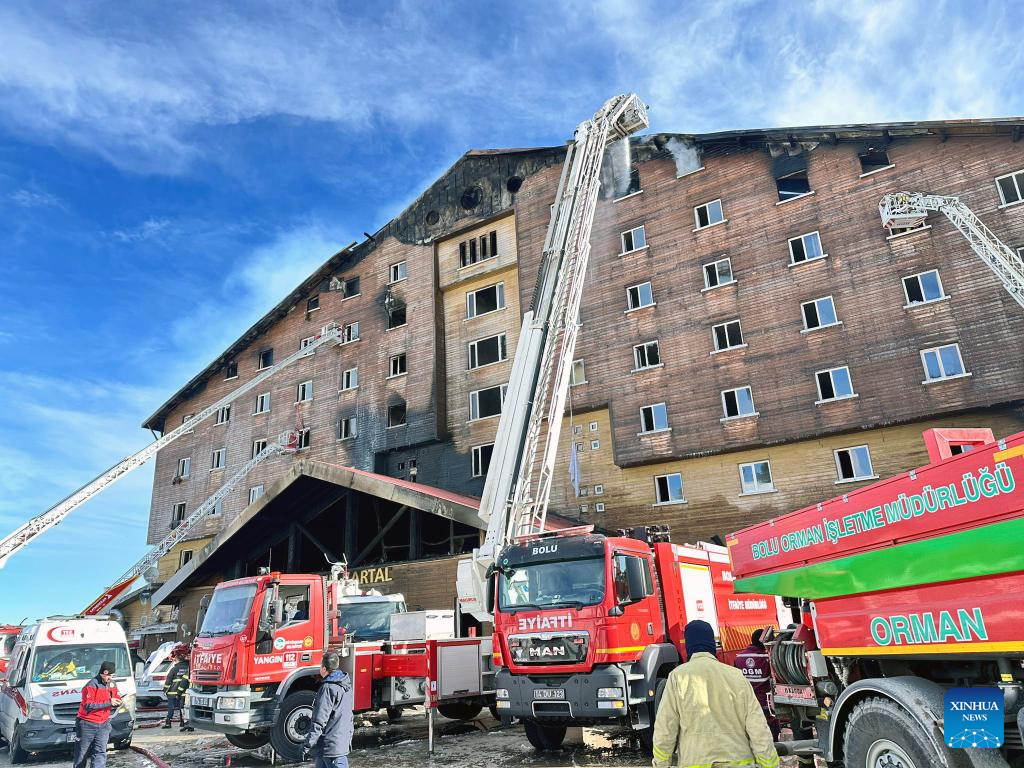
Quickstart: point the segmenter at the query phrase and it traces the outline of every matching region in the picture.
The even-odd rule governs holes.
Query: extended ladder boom
[[[487,571],[500,549],[517,535],[544,530],[562,418],[566,405],[578,327],[578,315],[590,248],[590,238],[600,186],[601,169],[607,147],[648,126],[645,106],[635,94],[614,96],[591,119],[578,125],[573,142],[569,144],[552,211],[535,291],[529,310],[525,312],[480,507],[480,516],[488,525],[484,543],[459,569],[460,608],[482,620],[488,618],[486,595]]]
[[[287,431],[280,436],[276,442],[270,444],[252,458],[244,465],[187,518],[186,518],[136,563],[117,579],[103,595],[82,612],[87,615],[99,613],[140,576],[153,566],[178,543],[184,540],[192,529],[198,524],[257,466],[268,457],[280,454],[293,453],[297,450],[299,435],[294,431]]]
[[[182,436],[191,432],[194,427],[222,408],[229,405],[241,396],[257,387],[280,370],[301,359],[311,356],[323,345],[342,342],[342,329],[330,324],[323,328],[313,342],[262,372],[224,397],[198,412],[190,419],[136,453],[123,460],[64,499],[52,508],[33,518],[0,541],[0,569],[4,566],[9,558],[36,537],[61,521],[77,507],[147,461],[162,449]]]
[[[957,197],[904,192],[886,194],[880,202],[879,211],[884,226],[889,229],[915,226],[924,221],[930,211],[942,212],[967,239],[972,249],[993,272],[1016,302],[1024,308],[1024,262],[1018,254],[1005,244]]]

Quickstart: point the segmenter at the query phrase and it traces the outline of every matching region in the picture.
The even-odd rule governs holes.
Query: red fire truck
[[[951,766],[1024,764],[1020,726],[1024,689],[1024,432],[996,442],[990,430],[926,431],[930,464],[733,534],[727,539],[738,590],[786,596],[795,610],[795,623],[770,642],[776,707],[800,738],[816,731],[816,739],[801,739],[796,748],[823,754],[826,760],[852,768]],[[953,748],[943,740],[944,693],[951,687],[998,687],[1005,702],[1005,740],[995,749]]]
[[[453,611],[406,613],[403,596],[366,593],[338,567],[329,576],[268,573],[218,584],[192,649],[188,716],[197,728],[223,733],[233,745],[251,750],[270,742],[278,755],[286,760],[298,760],[309,727],[321,656],[327,648],[342,654],[342,667],[353,679],[355,712],[387,709],[390,718],[400,717],[403,707],[422,704],[452,718],[472,718],[489,702],[491,645],[489,638],[454,638]]]
[[[550,534],[523,536],[502,551],[498,564],[494,621],[494,660],[501,666],[495,678],[498,711],[504,716],[522,719],[529,741],[538,749],[555,749],[563,742],[567,726],[619,724],[632,728],[649,751],[652,739],[654,715],[668,674],[685,656],[683,629],[688,620],[703,619],[715,628],[726,661],[747,645],[753,629],[778,625],[775,597],[733,595],[726,549],[712,544],[680,545],[669,543],[668,529],[662,525],[619,532],[619,536],[600,535],[589,526]]]

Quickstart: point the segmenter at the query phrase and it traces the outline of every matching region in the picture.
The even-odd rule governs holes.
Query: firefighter
[[[779,721],[772,711],[770,702],[771,686],[771,676],[769,658],[765,645],[760,641],[764,630],[758,629],[752,633],[750,645],[746,648],[736,657],[734,664],[744,675],[752,687],[764,714],[775,741],[779,741],[780,727]]]
[[[673,752],[678,753],[678,768],[710,768],[714,766],[750,766],[754,768],[778,768],[779,760],[772,737],[752,688],[740,671],[717,660],[713,628],[706,622],[697,620],[687,624],[684,630],[687,661],[670,672],[656,715],[653,739],[653,766],[660,768],[671,765]]]
[[[86,684],[82,690],[82,697],[76,720],[76,741],[73,768],[84,768],[91,757],[92,768],[105,768],[107,744],[111,729],[110,716],[122,703],[116,685],[112,682],[115,666],[113,661],[103,661],[97,675]]]
[[[171,651],[171,658],[176,660],[169,670],[165,679],[164,690],[167,697],[167,716],[162,728],[169,730],[172,726],[173,719],[176,709],[179,715],[180,731],[191,732],[195,730],[187,723],[184,717],[184,696],[190,686],[189,661],[190,648],[186,643],[180,643]]]

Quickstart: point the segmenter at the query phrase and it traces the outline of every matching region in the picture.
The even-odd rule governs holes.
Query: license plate
[[[212,707],[214,698],[210,696],[191,696],[190,702],[193,706]]]
[[[534,689],[534,699],[561,700],[565,700],[565,690],[560,688],[546,688],[544,689]]]

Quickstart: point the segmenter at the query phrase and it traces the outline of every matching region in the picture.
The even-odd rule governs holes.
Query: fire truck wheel
[[[265,732],[259,733],[231,734],[225,735],[230,744],[240,749],[247,750],[255,750],[267,744],[270,740],[270,733]]]
[[[846,725],[845,733],[844,760],[846,768],[876,768],[881,765],[890,768],[924,768],[928,766],[944,764],[943,756],[939,755],[914,718],[890,699],[870,698],[856,705]]]
[[[663,678],[657,681],[654,700],[651,706],[650,715],[650,727],[637,732],[641,747],[645,755],[651,756],[653,752],[654,729],[656,714],[664,692],[667,680]]]
[[[531,720],[524,720],[523,722],[527,738],[537,751],[553,751],[561,749],[567,730],[565,726],[545,726]]]
[[[301,760],[302,744],[311,727],[312,707],[315,696],[314,691],[302,690],[287,695],[281,704],[277,720],[272,727],[270,740],[274,749],[281,757],[290,762],[297,762]]]
[[[447,718],[457,720],[469,720],[474,718],[482,711],[482,705],[470,702],[453,702],[455,703],[442,704],[438,705],[438,710],[440,714]]]
[[[404,713],[403,708],[399,707],[387,707],[386,712],[388,721],[393,723],[399,720],[403,717]]]

